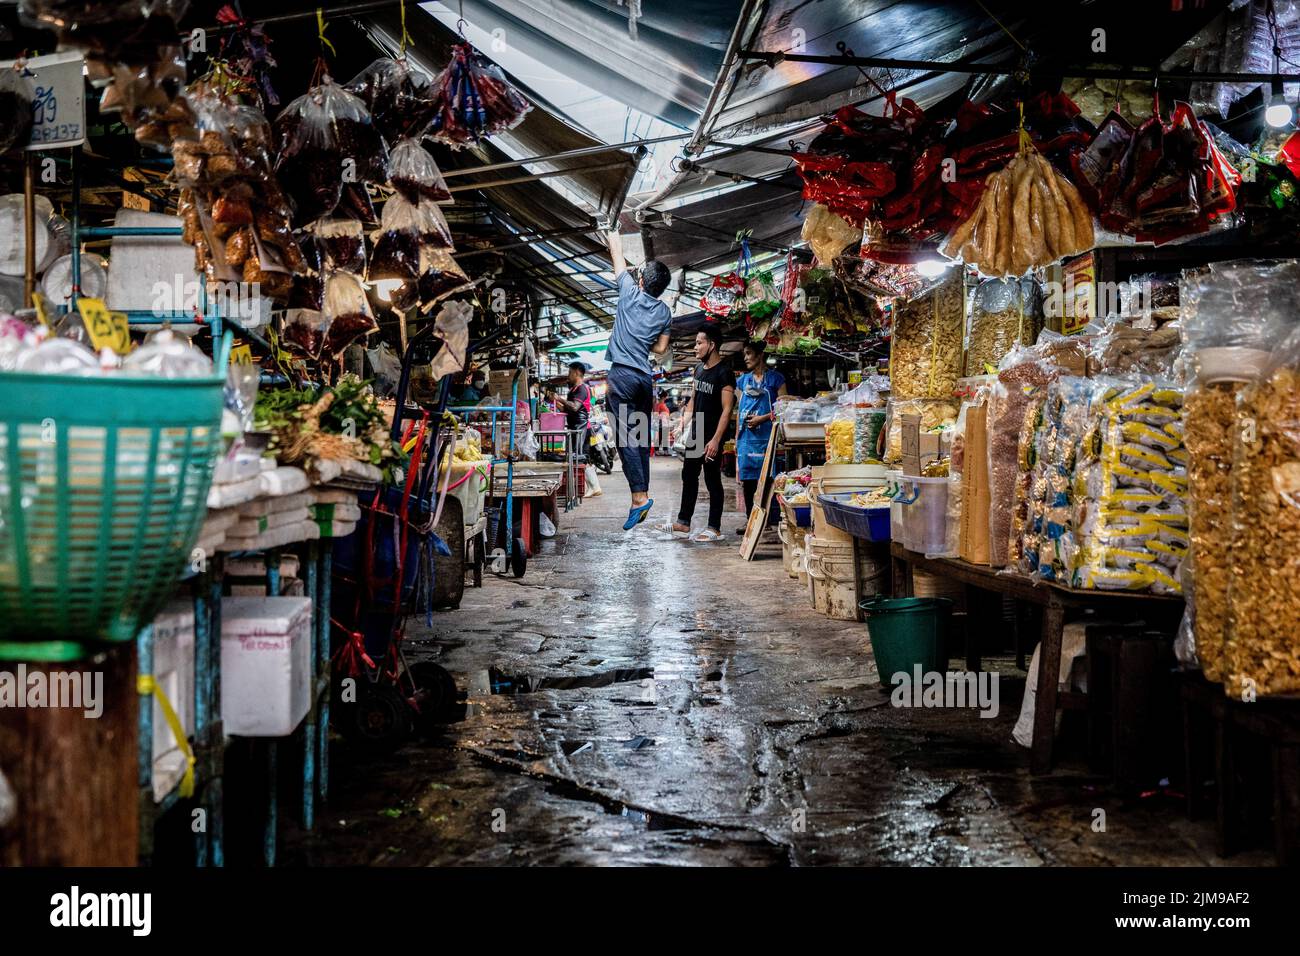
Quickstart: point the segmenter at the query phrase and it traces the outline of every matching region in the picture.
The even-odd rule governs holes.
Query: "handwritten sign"
[[[74,146],[85,142],[86,134],[84,95],[84,57],[78,52],[63,52],[25,60],[20,74],[29,85],[32,97],[32,127],[27,150],[41,150]],[[14,69],[15,61],[0,61],[0,69]]]
[[[126,313],[109,311],[101,299],[82,297],[77,300],[77,307],[81,314],[93,347],[97,352],[104,348],[108,348],[119,354],[126,354],[130,349],[129,327]]]

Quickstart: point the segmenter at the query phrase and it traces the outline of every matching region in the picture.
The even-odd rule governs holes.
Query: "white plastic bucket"
[[[815,609],[835,620],[857,620],[858,614],[855,578],[855,552],[852,541],[847,544],[819,539],[815,535],[807,538],[806,558],[811,602]]]
[[[947,548],[947,502],[949,479],[945,477],[929,478],[908,476],[902,479],[905,495],[902,502],[903,516],[903,543],[908,550],[925,554],[936,554],[945,553]]]

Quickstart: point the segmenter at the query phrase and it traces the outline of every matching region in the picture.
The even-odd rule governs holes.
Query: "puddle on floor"
[[[615,684],[653,680],[655,675],[654,668],[627,668],[611,670],[588,675],[561,677],[537,677],[529,675],[507,674],[495,668],[488,668],[488,685],[491,695],[509,695],[533,693],[544,690],[557,690],[611,686]]]

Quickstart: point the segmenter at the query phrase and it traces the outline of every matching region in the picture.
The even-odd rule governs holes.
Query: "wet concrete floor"
[[[314,834],[288,833],[282,857],[286,864],[469,865],[579,864],[772,865],[854,864],[951,865],[1203,865],[1269,863],[1272,855],[1256,851],[1218,860],[1210,823],[1188,823],[1175,796],[1119,794],[1069,754],[1051,777],[1030,777],[1027,753],[1010,740],[1024,685],[1013,656],[985,662],[1002,674],[999,716],[981,720],[975,710],[894,708],[879,685],[864,624],[830,621],[810,608],[799,583],[785,575],[775,539],[749,564],[738,558],[737,513],[730,481],[722,543],[689,543],[653,529],[677,509],[679,462],[654,460],[651,517],[631,534],[620,530],[629,497],[620,473],[602,478],[605,494],[562,516],[558,535],[542,544],[522,579],[486,574],[482,589],[467,588],[460,609],[410,622],[410,659],[436,659],[468,694],[465,718],[382,757],[339,739],[333,749],[332,793]],[[1097,808],[1105,811],[1105,832],[1094,830]],[[694,522],[703,524],[708,500],[701,500]]]

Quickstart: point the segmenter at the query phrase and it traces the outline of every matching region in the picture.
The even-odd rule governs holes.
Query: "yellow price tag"
[[[109,311],[102,300],[88,297],[78,298],[77,305],[95,351],[108,348],[119,354],[126,354],[130,349],[129,327],[127,317],[124,313]]]
[[[249,365],[253,364],[253,359],[251,351],[251,347],[247,344],[242,344],[232,347],[230,353],[229,360],[231,364],[240,364]]]
[[[37,313],[39,322],[48,329],[52,328],[48,315],[46,304],[44,297],[41,293],[34,292],[32,296],[33,305]]]

